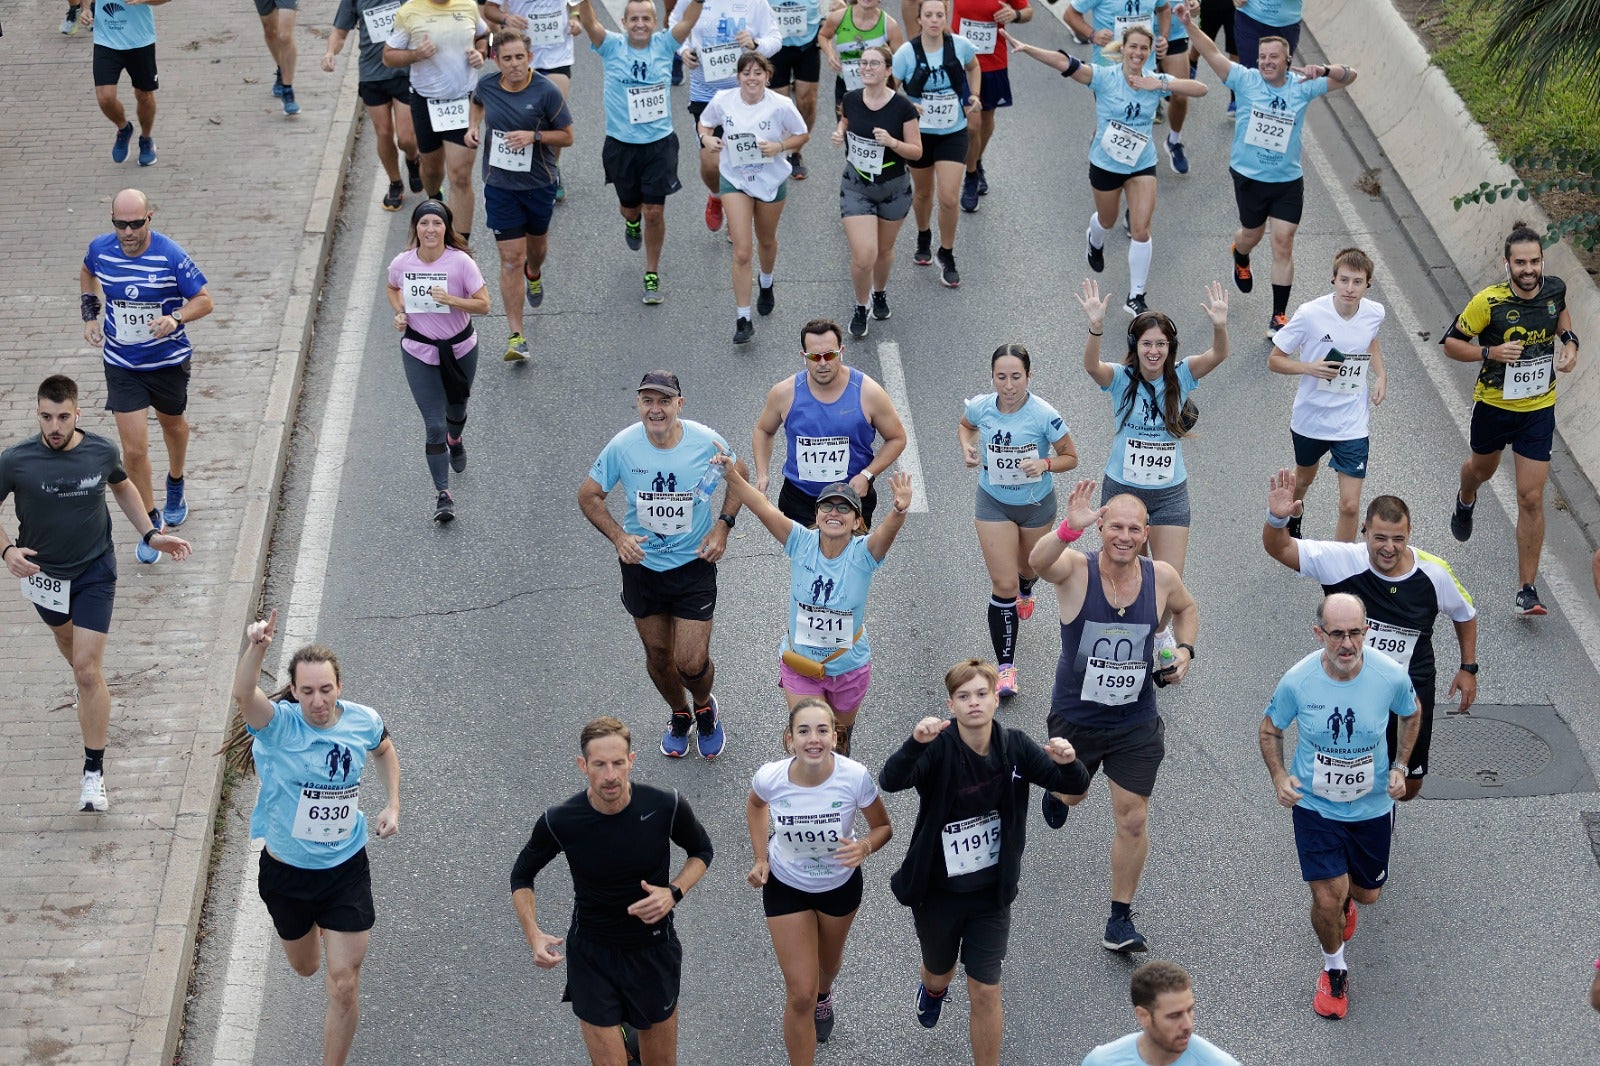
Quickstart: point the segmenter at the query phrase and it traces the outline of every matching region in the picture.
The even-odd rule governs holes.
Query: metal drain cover
[[[1428,776],[1421,795],[1430,799],[1464,799],[1494,796],[1538,796],[1597,790],[1594,778],[1575,738],[1552,706],[1477,705],[1469,715],[1435,715]]]

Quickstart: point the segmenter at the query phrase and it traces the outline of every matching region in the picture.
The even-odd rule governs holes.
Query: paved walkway
[[[77,269],[89,239],[108,228],[110,197],[123,186],[141,187],[156,205],[155,226],[184,246],[208,277],[217,312],[190,330],[196,351],[190,413],[194,427],[188,469],[192,559],[143,567],[133,557],[134,536],[117,513],[119,597],[105,666],[114,704],[106,773],[112,809],[102,817],[75,812],[81,757],[71,674],[32,609],[14,590],[0,593],[0,1043],[0,1064],[171,1063],[204,889],[233,662],[247,611],[254,607],[287,434],[338,194],[352,142],[356,76],[352,41],[335,76],[318,69],[324,37],[310,28],[331,21],[334,0],[306,0],[300,19],[299,117],[289,120],[269,92],[273,69],[251,4],[223,3],[156,7],[160,80],[154,168],[110,162],[113,129],[93,104],[90,34],[58,35],[64,2],[13,0],[5,10],[6,58],[0,69],[0,231],[7,235],[9,275],[0,304],[0,440],[9,445],[35,431],[33,390],[45,375],[65,371],[83,387],[83,426],[115,439],[98,352],[82,344]],[[153,465],[159,478],[166,461],[153,428]],[[8,504],[0,520],[14,533],[16,516]]]

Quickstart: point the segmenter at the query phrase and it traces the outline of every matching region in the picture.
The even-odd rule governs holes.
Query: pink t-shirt
[[[469,254],[447,247],[436,261],[429,263],[421,260],[417,249],[407,249],[394,258],[388,269],[388,286],[405,291],[405,274],[411,272],[447,274],[446,288],[451,295],[462,298],[470,297],[485,286],[484,279],[476,263]],[[423,336],[443,340],[457,335],[469,324],[471,316],[464,311],[452,308],[443,313],[408,312],[408,324],[413,331]],[[429,365],[439,365],[439,352],[434,346],[402,339],[402,348],[408,354]],[[477,343],[474,335],[454,345],[454,354],[459,359]]]

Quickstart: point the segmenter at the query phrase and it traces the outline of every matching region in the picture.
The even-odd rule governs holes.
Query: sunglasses
[[[805,359],[812,362],[830,362],[840,358],[842,353],[841,350],[836,349],[816,353],[806,352],[802,352]]]
[[[112,223],[116,230],[131,230],[136,231],[143,228],[150,219],[144,218],[132,220],[124,220],[112,218]]]
[[[816,508],[817,513],[855,513],[855,508],[848,503],[843,501],[826,501],[817,503]]]

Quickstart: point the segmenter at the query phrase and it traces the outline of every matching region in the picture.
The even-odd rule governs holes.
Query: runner
[[[982,78],[980,110],[970,128],[964,181],[960,199],[960,208],[969,213],[977,211],[980,196],[987,195],[988,186],[981,158],[993,134],[997,109],[1012,106],[1012,92],[1009,77],[1009,53],[1006,39],[997,30],[1031,21],[1034,13],[1027,0],[1016,0],[1015,4],[1002,0],[953,0],[952,29],[974,45]],[[903,0],[909,6],[915,0]]]
[[[1080,42],[1092,44],[1091,62],[1098,65],[1116,65],[1122,61],[1114,49],[1107,48],[1121,40],[1126,29],[1138,25],[1155,35],[1157,10],[1168,6],[1165,0],[1073,0],[1061,13],[1062,19]],[[1144,69],[1144,73],[1154,73],[1153,53]]]
[[[780,426],[786,435],[786,455],[777,506],[782,513],[805,527],[814,522],[818,498],[823,489],[836,482],[847,482],[862,500],[861,516],[870,527],[877,502],[874,479],[898,459],[909,437],[885,389],[863,372],[846,365],[840,326],[828,319],[814,319],[801,328],[801,350],[806,370],[781,380],[770,389],[751,436],[757,491],[765,497],[770,486],[769,473],[773,448]],[[883,439],[876,456],[872,450],[875,437]]]
[[[274,96],[280,97],[285,115],[293,116],[301,111],[295,99],[293,84],[297,62],[297,49],[294,37],[298,0],[254,0],[260,18],[265,42],[277,67],[272,91]]]
[[[1301,377],[1291,414],[1291,436],[1295,459],[1295,502],[1303,502],[1323,456],[1331,453],[1330,464],[1338,476],[1337,541],[1356,541],[1361,489],[1368,470],[1368,406],[1380,406],[1386,395],[1386,373],[1378,334],[1387,312],[1382,304],[1364,297],[1371,284],[1373,265],[1369,256],[1355,247],[1338,251],[1333,262],[1332,293],[1302,305],[1275,338],[1266,365],[1274,373]],[[1289,537],[1300,538],[1302,517],[1297,508],[1287,527]]]
[[[891,54],[905,43],[904,34],[898,21],[884,11],[879,0],[856,0],[832,8],[819,30],[818,41],[824,58],[835,75],[834,92],[835,113],[837,118],[845,93],[863,87],[858,61],[868,48],[887,46]]]
[[[974,1066],[998,1066],[1003,1032],[1000,979],[1010,933],[1011,905],[1018,892],[1026,843],[1028,786],[1069,791],[1087,787],[1088,776],[1068,741],[1054,737],[1042,748],[1023,731],[996,723],[998,675],[994,665],[973,658],[956,664],[945,675],[950,718],[928,717],[919,720],[910,737],[886,760],[878,783],[884,792],[916,788],[920,805],[905,859],[890,881],[896,900],[911,909],[922,958],[916,1009],[921,1026],[936,1027],[959,959],[966,971],[970,1013],[969,1034]]]
[[[1100,361],[1100,349],[1108,300],[1099,296],[1097,283],[1086,280],[1078,300],[1089,320],[1083,359],[1086,372],[1111,398],[1116,430],[1106,465],[1101,504],[1122,493],[1137,497],[1147,507],[1149,554],[1182,574],[1188,545],[1191,510],[1182,443],[1198,416],[1191,397],[1200,380],[1216,369],[1229,356],[1228,299],[1220,283],[1209,284],[1202,306],[1213,327],[1212,347],[1197,356],[1178,359],[1178,333],[1172,320],[1159,311],[1146,311],[1135,317],[1128,327],[1126,356],[1121,364]]]
[[[1463,464],[1450,527],[1458,542],[1470,539],[1479,488],[1494,475],[1508,444],[1514,453],[1518,510],[1516,530],[1519,590],[1513,606],[1522,617],[1546,615],[1535,585],[1544,536],[1544,493],[1552,452],[1557,392],[1554,372],[1568,373],[1576,368],[1579,344],[1566,303],[1566,285],[1562,279],[1545,275],[1540,236],[1519,220],[1506,238],[1503,252],[1508,279],[1479,291],[1441,339],[1444,353],[1453,360],[1480,364],[1474,389],[1469,458]]]
[[[918,111],[897,89],[898,84],[890,72],[893,57],[888,45],[873,45],[850,60],[862,87],[848,91],[840,102],[838,122],[831,138],[833,146],[847,148],[840,188],[841,219],[850,249],[855,304],[849,328],[852,338],[864,338],[869,331],[868,306],[879,321],[887,320],[892,313],[887,297],[887,283],[894,259],[894,244],[912,203],[911,179],[907,164],[921,158],[922,144]]]
[[[1365,544],[1292,539],[1285,525],[1298,504],[1291,495],[1294,476],[1282,470],[1269,481],[1268,516],[1263,532],[1263,545],[1268,554],[1291,569],[1321,583],[1326,593],[1349,592],[1361,599],[1369,617],[1366,648],[1386,654],[1408,670],[1422,714],[1409,760],[1401,764],[1395,757],[1399,719],[1391,718],[1386,737],[1390,763],[1406,767],[1406,791],[1397,799],[1410,800],[1419,793],[1427,772],[1435,701],[1435,660],[1432,629],[1440,612],[1452,620],[1461,655],[1446,698],[1461,696],[1455,713],[1467,713],[1477,694],[1476,613],[1471,598],[1444,560],[1410,545],[1410,509],[1396,496],[1379,496],[1370,503],[1363,528]]]
[[[1270,339],[1285,324],[1293,279],[1293,243],[1303,211],[1304,185],[1301,157],[1304,112],[1313,100],[1331,91],[1350,87],[1358,73],[1346,64],[1297,67],[1291,80],[1289,62],[1294,47],[1281,36],[1268,36],[1240,52],[1257,71],[1230,60],[1196,24],[1187,6],[1180,6],[1176,15],[1188,30],[1195,50],[1236,96],[1237,108],[1230,166],[1240,226],[1232,238],[1233,279],[1240,292],[1249,293],[1254,286],[1249,256],[1265,235],[1268,219],[1272,220],[1272,271],[1273,309],[1266,334]]]
[[[520,361],[528,358],[528,345],[523,336],[523,299],[533,309],[543,305],[542,268],[548,248],[548,229],[561,184],[557,162],[559,148],[573,144],[572,120],[562,90],[553,81],[530,69],[530,39],[519,29],[509,29],[496,36],[496,70],[484,74],[473,92],[469,126],[464,140],[474,150],[485,137],[489,143],[482,164],[486,224],[495,235],[500,261],[500,286],[509,332],[505,361]]]
[[[1188,0],[1175,0],[1169,4],[1163,4],[1156,12],[1158,35],[1156,46],[1159,68],[1164,72],[1175,77],[1194,79],[1197,73],[1192,61],[1192,55],[1186,27],[1172,15],[1178,7],[1188,7]],[[1182,133],[1188,110],[1188,99],[1182,96],[1174,96],[1166,108],[1166,117],[1170,131],[1161,145],[1174,174],[1185,177],[1189,171],[1189,165],[1182,139]]]
[[[914,263],[929,266],[935,261],[931,229],[935,194],[938,200],[940,245],[937,253],[941,284],[952,289],[961,284],[953,253],[958,223],[958,191],[964,179],[968,145],[968,121],[981,110],[982,77],[975,47],[965,38],[947,32],[948,11],[945,0],[917,0],[917,34],[898,48],[893,55],[892,73],[903,85],[904,91],[921,112],[922,155],[912,162],[913,204],[918,231]]]
[[[59,28],[59,32],[63,35],[75,35],[79,27],[79,20],[82,9],[83,0],[68,0],[68,4],[64,18]],[[85,26],[92,23],[92,15],[84,21]]]
[[[1102,946],[1121,954],[1147,951],[1146,938],[1133,926],[1131,906],[1149,850],[1147,826],[1150,799],[1165,751],[1165,725],[1158,712],[1152,679],[1165,686],[1181,683],[1194,661],[1199,609],[1176,570],[1164,561],[1141,558],[1149,528],[1145,505],[1136,497],[1120,493],[1096,510],[1090,505],[1095,482],[1083,479],[1070,493],[1067,515],[1053,536],[1039,539],[1029,561],[1041,578],[1058,586],[1062,650],[1053,687],[1049,720],[1049,735],[1070,740],[1087,772],[1081,786],[1044,795],[1041,806],[1047,826],[1061,828],[1071,808],[1086,799],[1090,778],[1104,764],[1115,823],[1111,855],[1111,905]],[[1094,524],[1102,537],[1102,550],[1085,554],[1066,547]],[[1155,644],[1159,620],[1170,614],[1177,643],[1170,651]]]
[[[1145,293],[1154,250],[1150,227],[1156,204],[1155,148],[1151,143],[1156,105],[1170,95],[1203,97],[1208,89],[1203,83],[1166,74],[1145,75],[1140,72],[1154,44],[1154,34],[1140,23],[1124,29],[1122,42],[1105,48],[1107,55],[1121,55],[1121,66],[1086,65],[1062,52],[1045,50],[1023,43],[1008,32],[1004,33],[1011,46],[1091,89],[1096,99],[1097,128],[1089,155],[1089,178],[1095,205],[1086,234],[1088,266],[1097,273],[1104,271],[1104,244],[1107,231],[1115,225],[1118,211],[1126,197],[1129,250],[1130,293],[1123,309],[1135,317],[1147,312]]]
[[[808,129],[792,101],[768,88],[773,62],[759,52],[747,51],[737,61],[738,88],[723,89],[701,110],[696,131],[705,150],[718,152],[720,170],[718,196],[727,216],[733,248],[731,282],[736,308],[735,345],[748,343],[755,333],[750,303],[752,248],[752,223],[760,254],[756,312],[765,317],[775,309],[774,275],[777,251],[777,229],[785,202],[791,165],[785,153],[796,151],[810,139]]]
[[[189,556],[190,545],[152,525],[111,441],[78,428],[78,387],[71,378],[54,374],[41,382],[35,398],[40,435],[0,452],[0,501],[12,495],[18,523],[16,541],[1,531],[0,559],[54,636],[57,648],[72,668],[77,690],[76,703],[85,756],[79,810],[101,812],[109,809],[103,769],[111,706],[102,666],[114,600],[117,574],[111,519],[104,500],[108,489],[147,547],[181,560]]]
[[[1068,428],[1057,409],[1031,392],[1031,355],[1023,344],[1003,344],[991,356],[991,379],[996,391],[968,399],[957,430],[967,468],[980,468],[975,507],[975,527],[992,586],[986,617],[998,668],[997,694],[1002,697],[1016,696],[1019,684],[1014,660],[1019,621],[1031,618],[1035,606],[1033,588],[1038,576],[1027,561],[1035,544],[1053,525],[1057,508],[1053,473],[1077,468],[1078,454]]]
[[[1130,983],[1130,996],[1140,1031],[1095,1048],[1083,1059],[1083,1066],[1240,1066],[1237,1059],[1195,1033],[1195,1003],[1190,975],[1175,963],[1159,960],[1141,965],[1133,972]]]
[[[677,375],[666,371],[646,372],[636,393],[640,422],[623,429],[604,447],[579,489],[578,500],[585,517],[613,544],[622,570],[622,604],[633,618],[645,650],[647,672],[672,713],[660,746],[664,755],[680,759],[687,754],[689,727],[696,726],[698,754],[709,760],[723,753],[726,738],[712,686],[716,670],[708,652],[717,592],[716,562],[722,558],[740,506],[737,497],[726,499],[719,513],[711,501],[721,467],[711,463],[719,450],[728,451],[726,439],[701,423],[679,418],[685,401]],[[624,521],[619,525],[606,508],[606,495],[621,482],[625,495]],[[733,468],[746,477],[746,468],[738,461]]]
[[[134,128],[119,98],[118,86],[122,72],[126,71],[133,89],[139,126],[138,165],[147,168],[158,160],[152,132],[157,109],[158,74],[155,44],[156,34],[153,7],[168,0],[144,0],[140,3],[124,3],[119,0],[93,0],[93,9],[85,17],[94,30],[93,77],[97,105],[118,130],[111,152],[112,161],[120,164],[126,160]]]
[[[773,16],[782,37],[782,47],[771,57],[775,69],[770,83],[773,90],[794,100],[806,130],[815,127],[821,59],[818,37],[823,17],[821,0],[778,0],[771,5]],[[800,152],[795,150],[788,157],[794,180],[805,180],[809,173]]]
[[[1420,725],[1415,694],[1403,668],[1385,655],[1363,655],[1367,621],[1361,599],[1348,593],[1331,593],[1318,606],[1313,632],[1323,649],[1305,656],[1281,678],[1259,728],[1260,747],[1280,805],[1291,808],[1302,877],[1312,889],[1312,923],[1322,948],[1324,967],[1318,979],[1312,1007],[1323,1018],[1343,1018],[1347,1014],[1349,973],[1344,951],[1358,924],[1357,905],[1373,905],[1387,879],[1394,820],[1394,800],[1406,794],[1406,768]],[[1392,763],[1380,736],[1391,714],[1406,718]],[[1295,723],[1299,734],[1290,773],[1284,767],[1283,730]]]
[[[677,1061],[678,1011],[682,953],[671,912],[698,883],[714,857],[711,839],[679,793],[629,781],[635,759],[628,727],[609,715],[587,722],[580,735],[579,770],[588,778],[588,789],[541,814],[511,873],[512,902],[537,967],[547,969],[569,962],[563,1000],[572,1004],[592,1066],[610,1066],[626,1061],[623,1024],[635,1028],[644,1066],[669,1066]],[[535,875],[564,851],[574,880],[574,904],[566,938],[543,933],[536,920]],[[688,856],[680,872],[669,880],[670,844],[677,844]],[[554,950],[565,942],[566,956]]]
[[[659,265],[665,234],[665,197],[682,189],[677,174],[679,143],[670,118],[667,65],[697,23],[703,5],[700,0],[685,2],[685,15],[670,28],[658,31],[654,7],[650,0],[628,0],[623,11],[624,34],[608,32],[599,24],[589,0],[582,0],[576,10],[581,25],[603,63],[606,130],[602,159],[607,183],[613,184],[625,224],[624,239],[630,249],[644,248],[643,303],[656,306],[663,301]]]
[[[413,210],[408,246],[389,263],[387,293],[401,341],[402,359],[406,380],[424,421],[425,456],[436,494],[433,521],[446,525],[455,518],[454,500],[449,488],[449,471],[464,472],[468,460],[463,438],[468,403],[478,360],[478,340],[470,316],[488,314],[491,305],[485,282],[461,235],[454,228],[451,209],[436,199],[426,199]]]
[[[177,243],[153,228],[154,209],[143,192],[126,188],[113,197],[111,217],[114,232],[98,236],[90,243],[80,271],[80,306],[85,342],[102,347],[107,389],[106,409],[114,413],[128,476],[153,524],[159,528],[181,526],[189,514],[185,490],[185,467],[190,430],[186,415],[193,351],[186,332],[187,326],[211,313],[214,307],[205,276]],[[147,411],[153,407],[167,451],[168,470],[163,508],[157,511],[153,492]],[[136,547],[136,559],[145,565],[158,562],[162,554],[143,542]]]
[[[1235,8],[1234,0],[1201,0],[1199,23],[1201,30],[1221,48],[1225,48],[1228,59],[1232,62],[1238,62],[1237,43],[1233,28]],[[1191,67],[1190,77],[1196,76],[1199,59],[1198,49],[1191,47],[1189,54]],[[1231,115],[1236,114],[1236,96],[1230,90],[1230,99],[1227,111]]]
[[[1247,67],[1255,65],[1254,60],[1259,54],[1259,45],[1269,37],[1276,36],[1284,41],[1289,57],[1297,50],[1302,18],[1303,0],[1234,0],[1233,32],[1236,36],[1236,47],[1241,59]]]
[[[475,204],[472,177],[473,152],[464,139],[469,125],[469,96],[485,59],[476,42],[487,38],[489,30],[473,0],[405,0],[394,16],[381,60],[390,68],[410,68],[410,108],[421,161],[421,173],[428,200],[443,201],[442,186],[449,176],[449,206],[462,242],[469,245]]]
[[[910,475],[902,470],[890,478],[894,507],[869,535],[863,535],[862,502],[853,488],[843,482],[827,486],[821,493],[812,522],[803,523],[790,519],[734,470],[728,476],[729,494],[752,512],[783,547],[790,561],[791,579],[787,634],[780,648],[779,685],[791,710],[812,697],[822,697],[837,719],[834,729],[839,754],[850,755],[853,729],[871,678],[871,649],[865,623],[871,581],[901,529],[913,495]]]
[[[783,744],[790,757],[765,764],[753,777],[747,804],[747,822],[755,861],[746,880],[761,891],[767,923],[787,991],[783,1030],[790,1066],[813,1066],[817,1045],[828,1040],[835,1025],[834,983],[842,967],[844,945],[863,895],[862,864],[892,838],[887,810],[867,767],[834,751],[836,719],[824,700],[812,696],[793,703]],[[858,811],[864,815],[869,831],[858,838],[854,824]]]
[[[359,78],[358,91],[374,133],[376,151],[389,179],[389,188],[381,202],[385,210],[398,211],[403,203],[405,187],[401,180],[400,159],[403,153],[411,192],[420,193],[423,189],[415,131],[411,120],[409,76],[404,72],[397,72],[383,64],[382,53],[401,0],[340,0],[320,68],[329,74],[334,71],[336,57],[340,54],[351,30],[358,30]]]
[[[481,7],[485,19],[495,31],[495,44],[498,49],[502,27],[520,31],[527,37],[532,69],[549,80],[559,89],[564,102],[568,96],[574,59],[574,38],[584,33],[578,16],[566,0],[489,0]],[[557,170],[555,203],[564,202],[567,193],[561,173]],[[561,146],[551,145],[549,150],[555,163],[559,165]]]
[[[276,609],[265,620],[253,622],[246,629],[247,644],[234,676],[233,699],[250,735],[260,787],[251,821],[251,838],[265,838],[259,865],[258,888],[293,970],[302,977],[313,977],[324,960],[327,998],[323,1028],[323,1066],[344,1066],[358,1023],[360,973],[376,918],[366,844],[368,821],[357,800],[364,767],[370,759],[381,771],[387,799],[372,828],[380,840],[397,834],[400,816],[400,764],[394,743],[376,710],[339,698],[343,684],[338,660],[330,649],[313,643],[294,652],[288,665],[289,683],[271,697],[256,687],[266,653],[275,634]]]

